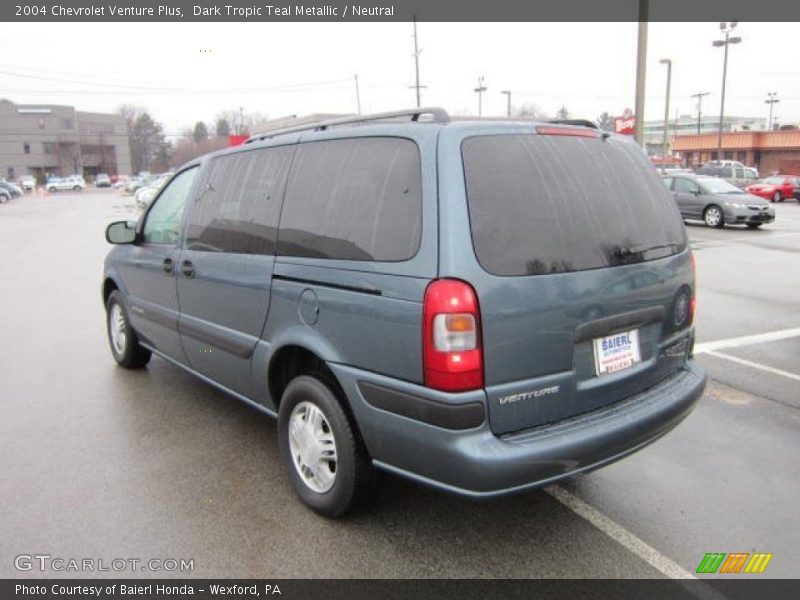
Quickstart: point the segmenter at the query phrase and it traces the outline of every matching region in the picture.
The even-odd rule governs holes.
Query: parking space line
[[[695,355],[728,348],[732,348],[787,339],[800,336],[800,327],[796,328],[790,328],[776,331],[733,338],[704,343],[696,344],[694,350]]]
[[[734,362],[741,365],[757,369],[762,371],[781,376],[798,381],[800,381],[800,375],[765,365],[730,355],[707,349],[706,354]]]
[[[553,485],[543,488],[545,492],[562,504],[593,525],[609,537],[646,562],[665,576],[672,579],[697,579],[694,575],[651,546],[646,543],[631,532],[573,494],[558,485]]]

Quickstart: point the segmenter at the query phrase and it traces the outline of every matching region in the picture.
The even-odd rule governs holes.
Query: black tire
[[[53,193],[57,191],[57,188],[53,187],[49,188],[48,187],[48,192]]]
[[[358,506],[366,503],[373,495],[376,487],[376,472],[360,439],[355,425],[348,416],[332,388],[317,377],[309,375],[301,375],[291,381],[284,392],[280,404],[278,419],[279,446],[282,459],[290,481],[296,493],[307,506],[318,513],[330,518],[340,517]],[[291,449],[289,428],[295,408],[302,403],[305,408],[310,404],[321,411],[327,429],[333,436],[336,460],[324,467],[335,473],[332,486],[324,492],[315,491],[300,473]]]
[[[748,223],[747,226],[749,229],[753,229],[753,230],[757,229],[761,227],[762,223]]]
[[[136,369],[144,367],[149,361],[151,357],[151,352],[139,344],[138,338],[129,321],[127,310],[124,303],[122,295],[119,291],[115,290],[109,296],[106,305],[106,326],[109,343],[112,355],[120,366],[130,369]],[[125,334],[124,341],[118,350],[112,336],[112,315],[115,307],[119,307],[119,315],[124,321]]]
[[[9,196],[5,194],[0,194],[0,204],[2,204],[7,202],[10,200],[10,196]]]
[[[81,187],[76,185],[76,186],[73,187],[73,191],[80,191],[81,189]]]
[[[720,207],[712,204],[705,208],[703,215],[703,219],[706,225],[713,228],[722,228],[725,226],[724,213]]]

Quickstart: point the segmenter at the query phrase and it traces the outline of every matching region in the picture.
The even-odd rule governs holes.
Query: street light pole
[[[473,90],[478,94],[478,117],[482,116],[482,93],[488,89],[484,84],[484,76],[480,76],[478,79],[478,87]]]
[[[414,51],[413,55],[415,63],[415,83],[414,87],[416,91],[416,104],[418,109],[421,106],[420,89],[425,86],[420,86],[419,71],[419,56],[421,52],[418,47],[417,27],[416,20],[416,14],[413,17],[413,29]]]
[[[641,147],[645,147],[643,138],[644,128],[645,85],[646,77],[647,44],[649,13],[649,0],[639,0],[638,5],[637,63],[636,68],[635,103],[634,114],[635,112],[635,131],[634,135],[636,143]]]
[[[715,47],[724,47],[724,54],[723,71],[720,116],[718,135],[717,154],[717,160],[722,160],[722,154],[721,149],[722,145],[722,137],[724,117],[724,109],[726,89],[727,64],[728,60],[728,49],[730,44],[737,44],[742,41],[742,37],[730,37],[730,33],[735,29],[737,22],[720,22],[720,29],[725,35],[725,40],[714,40],[712,44]]]
[[[708,92],[702,92],[704,93],[699,93],[689,96],[698,99],[698,105],[697,128],[697,134],[701,134],[701,124],[702,102],[702,98],[705,96],[711,94]]]
[[[357,112],[359,115],[362,113],[361,106],[360,93],[358,76],[356,73],[354,76],[355,86],[355,90],[357,106]]]
[[[772,131],[773,125],[773,108],[775,103],[779,103],[780,101],[777,97],[777,92],[771,92],[767,94],[769,98],[764,102],[770,105],[769,119],[768,124],[768,131]]]
[[[668,154],[668,137],[669,115],[670,90],[671,84],[671,73],[672,63],[670,59],[661,59],[660,64],[667,64],[666,94],[665,101],[664,127],[663,136],[663,150],[662,154],[665,158]]]
[[[511,91],[509,90],[504,90],[499,93],[506,95],[507,97],[507,117],[511,118]]]

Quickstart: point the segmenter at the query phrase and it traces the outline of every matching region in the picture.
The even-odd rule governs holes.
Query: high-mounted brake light
[[[562,127],[540,126],[536,128],[536,132],[540,135],[548,135],[569,136],[595,138],[601,137],[601,132],[593,130],[573,127]]]
[[[483,363],[480,333],[480,317],[477,297],[472,287],[463,281],[451,279],[440,279],[430,283],[425,292],[423,310],[423,346],[424,380],[426,386],[449,392],[461,392],[483,387]]]

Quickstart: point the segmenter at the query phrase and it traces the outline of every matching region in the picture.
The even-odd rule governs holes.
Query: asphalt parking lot
[[[588,577],[659,577],[692,575],[706,552],[768,552],[774,555],[762,577],[794,577],[800,560],[800,479],[797,474],[800,439],[800,204],[791,200],[777,206],[777,221],[757,231],[686,226],[696,254],[698,283],[697,358],[709,371],[709,387],[692,415],[665,438],[626,460],[551,488],[486,503],[472,503],[388,476],[374,507],[335,523],[314,515],[295,499],[279,462],[275,426],[269,419],[157,358],[138,373],[117,368],[107,348],[100,290],[105,224],[134,215],[132,198],[110,190],[20,198],[0,207],[0,378],[0,505],[4,514],[0,548],[0,577],[41,576],[15,570],[14,557],[23,553],[43,553],[66,558],[194,558],[194,577]],[[63,577],[80,575],[62,572],[43,575]]]

